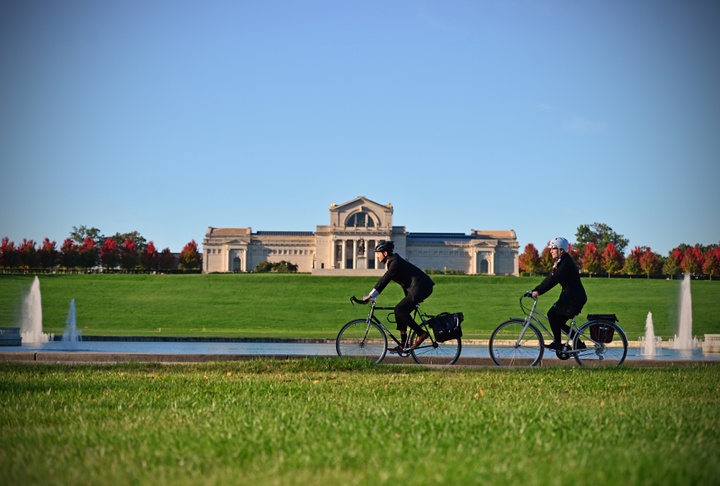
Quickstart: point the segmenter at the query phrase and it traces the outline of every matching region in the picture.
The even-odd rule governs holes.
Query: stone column
[[[342,257],[341,265],[340,269],[346,269],[346,241],[344,240],[340,240],[342,245],[341,246],[341,259]]]
[[[353,266],[352,264],[353,269],[357,269],[358,256],[357,253],[358,241],[355,239],[353,239]]]
[[[336,248],[337,242],[334,238],[331,241],[331,256],[330,265],[332,269],[336,269]]]

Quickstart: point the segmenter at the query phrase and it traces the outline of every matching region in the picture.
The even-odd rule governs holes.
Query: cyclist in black
[[[375,248],[376,257],[379,262],[386,264],[387,270],[369,294],[362,298],[366,302],[380,294],[390,281],[396,281],[402,288],[406,296],[394,308],[397,325],[397,329],[400,330],[402,346],[398,346],[390,351],[399,352],[407,345],[407,328],[409,327],[415,331],[417,336],[412,348],[417,347],[428,337],[428,333],[422,330],[413,319],[411,314],[419,303],[423,301],[432,294],[434,283],[429,276],[417,267],[394,253],[394,241],[380,241]]]
[[[561,295],[549,310],[547,315],[553,333],[554,341],[546,346],[556,351],[562,351],[563,348],[561,330],[567,332],[571,331],[566,321],[580,313],[587,300],[586,292],[581,282],[577,266],[568,252],[569,245],[567,239],[558,236],[548,243],[552,257],[556,259],[552,271],[532,292],[532,297],[536,298],[550,290],[559,283],[562,288]],[[582,341],[578,341],[577,349],[583,349],[587,347]]]

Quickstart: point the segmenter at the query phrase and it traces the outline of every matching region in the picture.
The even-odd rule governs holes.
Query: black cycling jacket
[[[551,273],[533,290],[543,294],[552,289],[555,285],[560,284],[562,289],[559,299],[554,305],[558,314],[568,316],[574,316],[580,313],[587,300],[587,296],[584,288],[581,282],[578,269],[572,257],[567,253],[563,253],[555,264]]]
[[[374,288],[378,293],[382,292],[389,282],[393,281],[399,284],[404,290],[406,295],[410,295],[416,299],[422,299],[431,293],[434,283],[430,277],[417,267],[396,254],[391,254],[386,262],[387,268],[386,272],[379,280]]]

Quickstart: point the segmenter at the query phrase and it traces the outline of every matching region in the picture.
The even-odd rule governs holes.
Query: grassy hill
[[[75,299],[78,327],[86,335],[133,335],[232,337],[301,337],[332,338],[346,321],[366,315],[367,307],[350,305],[349,296],[366,294],[377,280],[373,277],[322,277],[306,275],[248,274],[216,274],[208,275],[39,275],[42,299],[44,331],[58,334],[64,330],[71,299]],[[487,338],[497,324],[510,317],[521,315],[518,303],[520,295],[540,282],[542,277],[435,276],[435,292],[422,307],[429,313],[463,311],[466,317],[464,328],[466,338]],[[583,313],[616,313],[631,340],[643,335],[648,312],[652,312],[656,335],[666,340],[677,333],[680,280],[584,278],[584,284],[590,299]],[[693,334],[701,338],[706,333],[720,333],[720,281],[693,281],[691,286],[693,306]],[[20,326],[22,296],[28,292],[34,276],[0,275],[0,326]],[[394,305],[401,297],[401,289],[392,283],[379,298],[380,305]],[[545,312],[560,294],[558,287],[541,298],[540,306]]]

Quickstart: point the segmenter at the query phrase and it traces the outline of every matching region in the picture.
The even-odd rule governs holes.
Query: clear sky
[[[179,251],[191,240],[201,243],[208,226],[307,231],[329,223],[328,207],[362,196],[395,207],[394,222],[412,232],[468,232],[472,229],[515,229],[522,249],[528,242],[540,247],[559,234],[573,242],[579,225],[602,222],[630,240],[629,248],[646,245],[663,255],[680,243],[720,243],[720,2],[712,0],[492,0],[244,1],[129,0],[105,2],[90,0],[6,0],[0,3],[0,237],[57,241],[58,248],[75,226],[97,227],[105,235],[137,231],[158,247]]]

